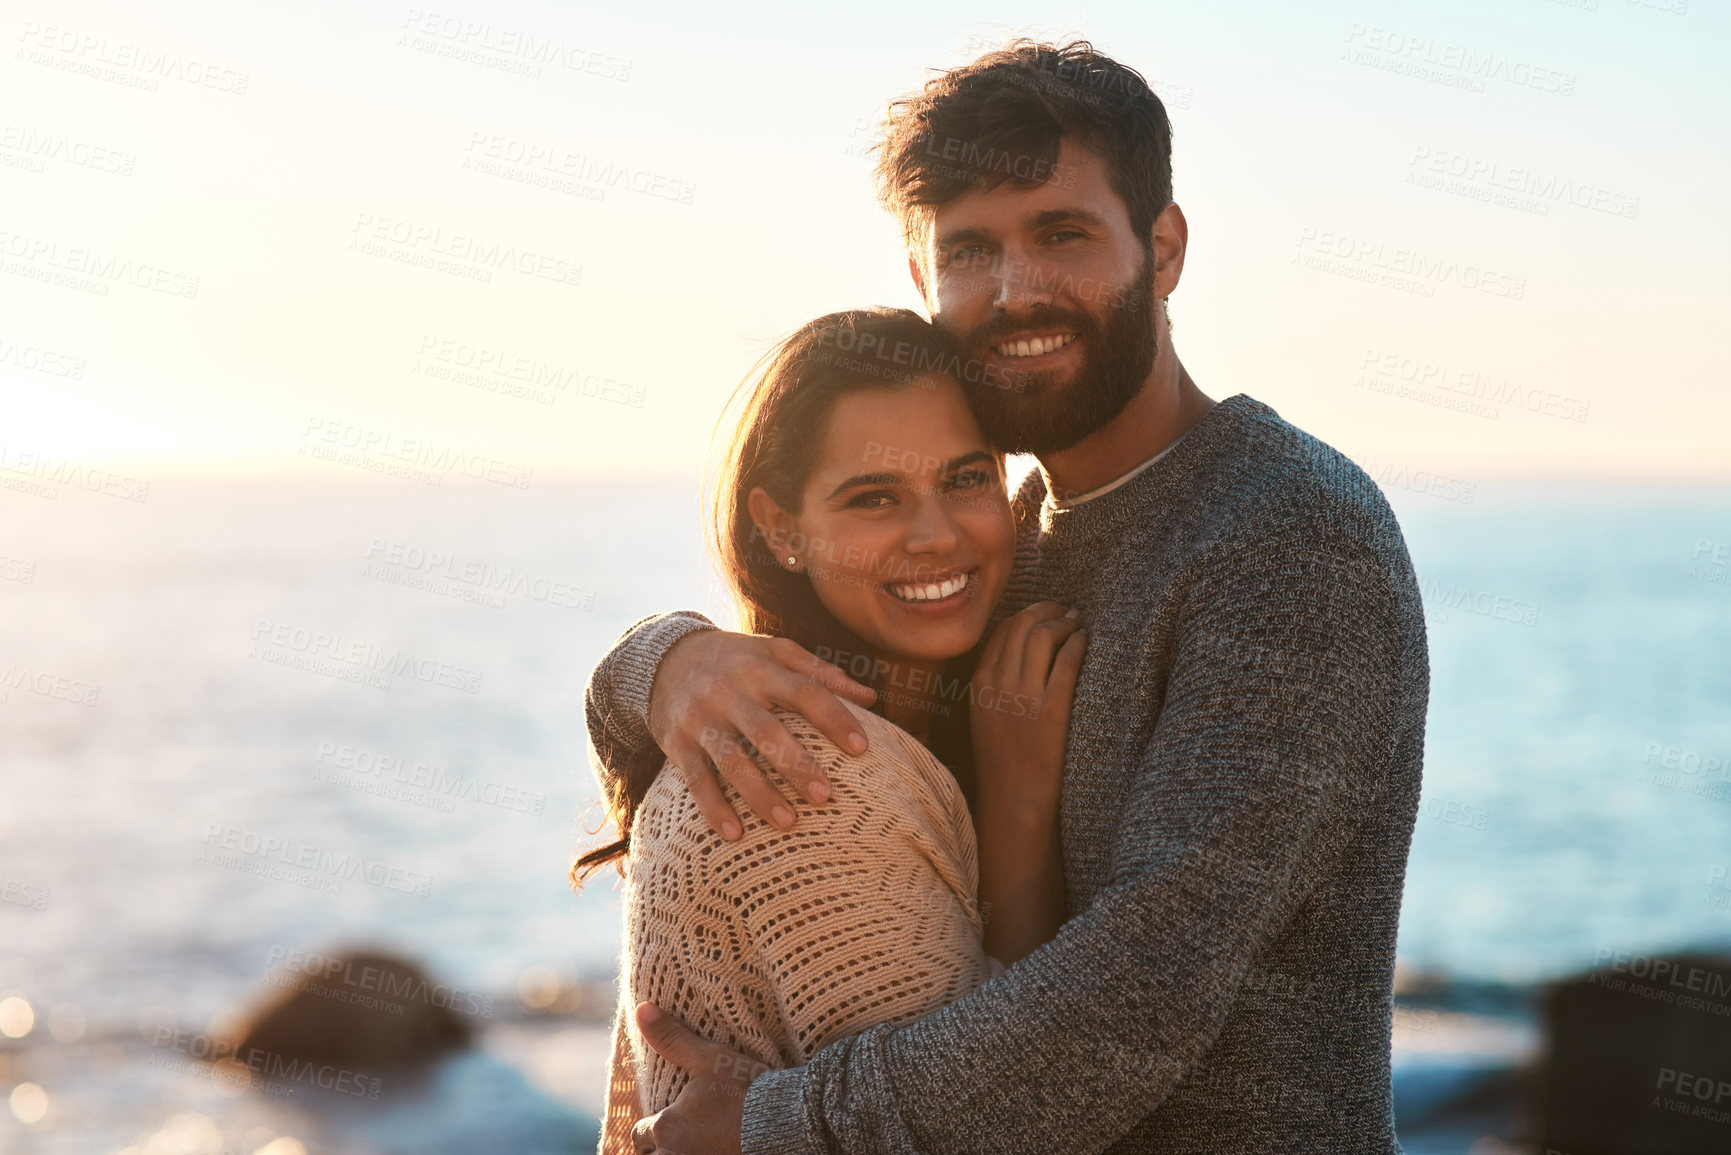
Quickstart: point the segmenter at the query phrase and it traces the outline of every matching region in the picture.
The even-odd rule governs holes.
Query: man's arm
[[[647,617],[630,626],[592,671],[584,692],[587,724],[604,795],[609,781],[623,771],[633,757],[647,753],[656,743],[650,729],[649,714],[651,693],[659,667],[673,645],[693,631],[717,628],[704,616],[692,611],[675,611]]]
[[[764,1073],[747,1090],[741,1147],[749,1155],[947,1151],[1100,1151],[1157,1107],[1217,1038],[1252,959],[1282,928],[1347,843],[1366,802],[1382,788],[1396,733],[1402,639],[1392,583],[1365,549],[1336,531],[1314,529],[1217,545],[1188,595],[1161,715],[1125,805],[1111,876],[1090,907],[1000,978],[912,1025],[876,1027],[820,1051],[805,1068]]]
[[[750,756],[757,748],[782,777],[815,803],[828,797],[828,785],[811,755],[770,712],[780,706],[808,718],[828,739],[856,754],[866,750],[866,739],[837,695],[869,707],[876,694],[790,640],[722,632],[699,613],[680,611],[644,619],[630,628],[594,669],[585,693],[586,715],[604,796],[635,758],[659,747],[676,766],[711,828],[731,840],[741,836],[738,816],[723,795],[716,771],[736,788],[754,812],[784,829],[795,821],[791,807]]]

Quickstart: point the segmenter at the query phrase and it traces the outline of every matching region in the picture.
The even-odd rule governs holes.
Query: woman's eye
[[[982,470],[968,470],[957,474],[951,479],[951,488],[960,489],[980,488],[992,484],[993,476]]]
[[[894,502],[894,495],[886,490],[864,492],[852,498],[846,503],[846,507],[852,509],[873,509],[882,508]]]

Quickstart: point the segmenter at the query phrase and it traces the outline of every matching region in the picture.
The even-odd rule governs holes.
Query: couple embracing
[[[740,611],[741,634],[682,611],[639,621],[593,671],[585,702],[598,771],[620,839],[578,859],[578,876],[615,861],[626,871],[624,957],[603,1153],[1396,1152],[1389,1071],[1394,951],[1405,866],[1419,795],[1429,670],[1419,594],[1400,529],[1377,487],[1346,458],[1243,393],[1213,402],[1179,364],[1166,311],[1186,259],[1187,223],[1172,198],[1170,122],[1142,76],[1087,45],[1021,42],[942,75],[891,108],[878,166],[881,196],[904,228],[912,276],[931,315],[869,308],[815,318],[776,346],[744,385],[714,496],[713,549]],[[1011,494],[1004,453],[1032,453],[1040,466]]]

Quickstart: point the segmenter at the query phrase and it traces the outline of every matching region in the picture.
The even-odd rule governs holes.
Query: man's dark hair
[[[1145,246],[1155,217],[1172,201],[1171,126],[1163,104],[1138,72],[1095,50],[1086,40],[1057,45],[1021,39],[928,81],[923,89],[890,105],[876,170],[880,201],[897,216],[911,248],[918,240],[931,210],[973,191],[991,189],[1010,179],[1026,188],[1067,179],[1058,162],[1061,137],[1071,137],[1104,157],[1112,187],[1127,204],[1132,228]]]

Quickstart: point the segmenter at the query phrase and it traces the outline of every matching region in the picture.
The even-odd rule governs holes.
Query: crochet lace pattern
[[[723,790],[742,818],[743,836],[731,844],[711,831],[677,771],[663,766],[634,819],[625,895],[620,1001],[616,1016],[601,1155],[629,1154],[631,1126],[671,1103],[685,1085],[687,1074],[648,1048],[634,1021],[635,1004],[649,1000],[699,1033],[774,1068],[797,1067],[826,1045],[877,1024],[914,1022],[1003,970],[983,952],[975,835],[963,795],[949,771],[914,738],[879,716],[850,706],[869,742],[865,755],[846,755],[800,716],[779,710],[780,721],[813,753],[832,787],[828,803],[795,802],[796,825],[780,830],[751,812],[729,784]]]

